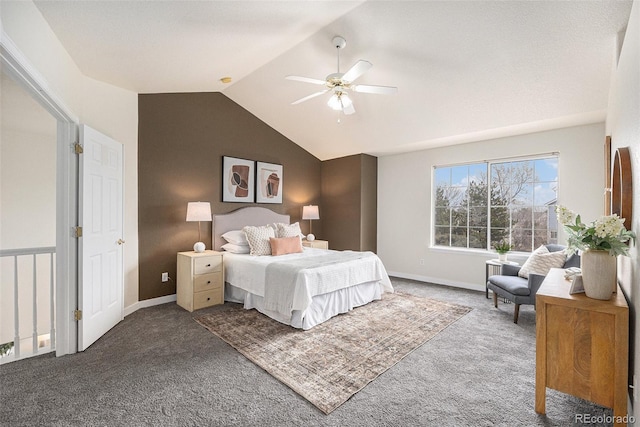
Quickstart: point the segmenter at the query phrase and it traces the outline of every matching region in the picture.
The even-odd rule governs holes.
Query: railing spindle
[[[32,296],[33,303],[33,332],[32,336],[33,344],[33,352],[34,354],[38,352],[38,336],[37,313],[37,255],[33,253],[33,298]]]
[[[18,274],[18,257],[16,254],[14,257],[14,358],[20,358],[20,344],[19,321],[19,297]]]
[[[52,350],[55,349],[55,283],[54,276],[55,278],[54,269],[54,253],[51,253],[50,256],[50,315],[50,347]]]

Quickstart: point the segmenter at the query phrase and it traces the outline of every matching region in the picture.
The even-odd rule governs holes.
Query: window
[[[434,245],[439,246],[490,250],[494,243],[503,240],[508,241],[516,251],[532,251],[542,244],[557,243],[557,225],[555,213],[558,179],[558,157],[550,156],[507,161],[483,162],[463,165],[435,167],[433,184],[434,214]]]

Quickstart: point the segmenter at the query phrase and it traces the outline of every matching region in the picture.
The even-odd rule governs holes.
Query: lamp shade
[[[339,95],[335,94],[329,98],[327,104],[332,110],[339,111],[342,109],[342,104]]]
[[[318,206],[314,205],[310,205],[306,206],[303,206],[303,210],[302,217],[303,220],[315,220],[319,219],[319,211]]]
[[[209,202],[188,202],[186,218],[186,221],[190,222],[199,221],[212,221],[211,207]]]
[[[340,92],[332,95],[328,100],[327,105],[332,109],[338,111],[345,109],[347,109],[352,105],[352,101],[346,92]]]

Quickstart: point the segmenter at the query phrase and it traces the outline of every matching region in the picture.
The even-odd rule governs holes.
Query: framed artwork
[[[254,203],[255,169],[255,161],[225,156],[223,156],[222,189],[222,202],[239,202]]]
[[[258,161],[256,168],[256,203],[282,203],[283,183],[283,166],[276,164],[262,162]]]

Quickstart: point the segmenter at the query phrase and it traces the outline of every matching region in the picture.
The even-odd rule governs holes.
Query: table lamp
[[[309,205],[307,206],[303,206],[303,210],[302,217],[303,220],[309,220],[310,226],[310,233],[306,237],[307,241],[314,241],[316,237],[312,233],[312,225],[311,221],[319,219],[319,211],[318,206],[314,205]]]
[[[186,218],[186,222],[191,222],[198,221],[199,241],[195,243],[193,247],[194,251],[200,253],[205,251],[206,247],[201,238],[201,230],[200,221],[212,221],[211,207],[209,202],[188,202]]]

